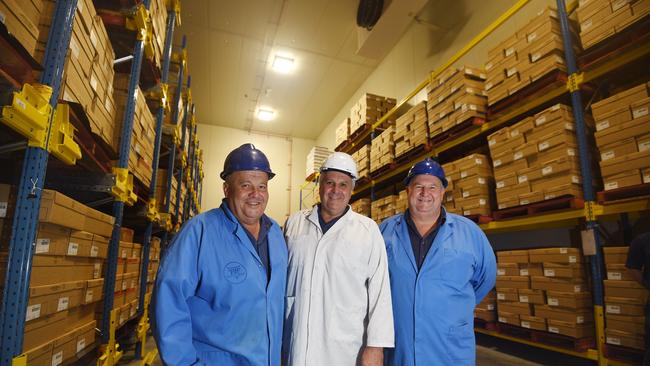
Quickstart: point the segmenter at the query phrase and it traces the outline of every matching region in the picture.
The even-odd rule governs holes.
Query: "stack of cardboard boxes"
[[[592,112],[596,127],[595,139],[600,155],[600,166],[605,191],[650,182],[650,83],[639,85],[592,104]]]
[[[321,167],[326,159],[332,152],[328,148],[319,146],[314,146],[310,151],[307,156],[306,163],[306,173],[305,177],[307,178],[319,172]]]
[[[351,209],[355,212],[365,216],[370,217],[371,215],[371,202],[369,198],[361,198],[351,203]]]
[[[531,117],[526,118],[510,127],[503,128],[488,136],[488,142],[495,175],[497,203],[500,209],[551,199],[565,195],[582,196],[581,176],[577,152],[577,140],[575,132],[575,124],[571,108],[565,105],[557,104]],[[587,120],[587,133],[590,133],[591,122]]]
[[[396,214],[399,213],[404,213],[408,207],[408,196],[405,188],[404,190],[400,191],[397,198],[395,202],[395,208]]]
[[[531,324],[530,328],[537,329],[538,325],[538,319],[533,319],[533,304],[539,301],[539,294],[531,292],[531,286],[530,275],[541,271],[541,268],[530,264],[527,250],[516,250],[512,251],[501,251],[497,252],[497,268],[496,291],[498,322],[519,326],[522,320]]]
[[[155,197],[158,211],[162,213],[168,212],[165,209],[165,201],[167,194],[168,171],[165,169],[158,169],[157,173]],[[178,185],[176,177],[172,175],[172,184],[171,184],[169,212],[175,212],[176,198],[177,189]]]
[[[582,254],[578,248],[543,248],[529,250],[530,263],[543,267],[543,273],[531,276],[531,289],[540,294],[541,298],[545,297],[546,302],[536,302],[534,306],[535,316],[546,321],[548,332],[560,334],[576,338],[592,337],[595,333],[592,302]]]
[[[428,87],[428,123],[430,136],[433,137],[447,130],[472,118],[486,118],[487,102],[485,91],[485,83],[486,75],[484,71],[476,68],[466,66],[459,69],[451,68],[442,72],[439,77],[432,81]]]
[[[477,215],[490,216],[492,205],[493,200],[491,195],[494,179],[491,167],[487,156],[480,154],[472,154],[464,158],[442,165],[444,170],[449,184],[446,191],[445,208],[450,212],[465,215]]]
[[[496,321],[497,317],[496,306],[496,290],[492,289],[476,307],[474,311],[474,317],[488,322],[492,322]]]
[[[139,87],[136,90],[136,102],[131,141],[131,151],[129,155],[129,171],[146,186],[149,186],[152,174],[153,158],[153,149],[155,137],[155,120],[147,104],[144,96]],[[117,112],[115,122],[119,127],[120,134],[122,129],[124,113],[126,107],[128,90],[129,75],[117,73],[114,80],[116,108]]]
[[[29,299],[26,313],[23,349],[27,354],[30,364],[57,364],[73,358],[94,342],[96,322],[94,315],[95,304],[102,299],[103,277],[102,263],[108,252],[108,238],[111,234],[114,219],[55,191],[45,190],[43,192],[30,279]],[[0,271],[3,283],[7,268],[7,254],[0,254]],[[12,201],[7,197],[1,197],[0,201]],[[10,218],[13,214],[10,209],[6,214]],[[6,238],[3,242],[6,251]],[[2,189],[4,193],[9,189]]]
[[[43,6],[42,0],[31,0],[27,1],[13,0],[0,0],[0,20],[5,26],[8,32],[14,36],[30,55],[34,56],[36,49],[40,31],[38,26]]]
[[[103,142],[113,151],[117,151],[119,144],[119,129],[115,123],[116,110],[113,89],[114,72],[113,63],[115,56],[111,43],[102,20],[97,14],[92,0],[79,0],[74,20],[72,36],[70,42],[70,53],[65,66],[61,91],[61,99],[81,105],[89,120],[92,133],[100,137]],[[50,0],[44,0],[39,26],[39,39],[35,58],[42,63],[56,3]]]
[[[350,134],[350,118],[346,117],[337,127],[335,131],[335,146],[338,146],[347,140],[347,139]]]
[[[400,157],[415,147],[426,144],[428,140],[427,115],[426,102],[420,102],[396,120],[395,132],[394,136],[395,144],[395,153],[396,157]]]
[[[151,43],[154,51],[154,63],[158,68],[162,68],[162,61],[165,39],[166,34],[167,12],[166,2],[163,0],[152,0],[150,4],[150,18],[152,25]]]
[[[370,158],[370,171],[374,172],[392,163],[395,157],[394,126],[390,126],[371,141]]]
[[[564,46],[562,39],[560,24],[556,9],[548,7],[540,12],[523,27],[488,52],[488,61],[485,67],[487,77],[485,88],[487,92],[488,104],[492,105],[553,71],[558,70],[567,71],[563,56]]]
[[[650,13],[650,3],[644,0],[580,0],[577,10],[577,16],[580,27],[580,37],[583,47],[587,49],[620,32],[632,24]]]
[[[398,197],[397,195],[390,195],[371,202],[371,217],[375,222],[380,223],[385,219],[396,214],[395,203]]]
[[[604,281],[605,293],[605,325],[606,343],[621,346],[642,350],[645,350],[645,326],[645,305],[648,300],[648,290],[635,281],[625,266],[628,254],[628,247],[603,247],[608,279]]]
[[[146,293],[148,294],[152,293],[154,283],[159,266],[160,262],[160,257],[161,249],[160,245],[161,241],[158,237],[152,237],[150,244],[150,249],[148,270],[147,279],[147,286]]]
[[[379,119],[396,105],[396,100],[393,98],[389,98],[377,95],[366,93],[359,100],[350,110],[350,134],[354,134],[356,132],[377,122]],[[394,125],[395,119],[391,116],[381,127],[390,126]]]
[[[355,161],[356,162],[359,176],[359,178],[368,177],[370,170],[370,153],[371,149],[370,144],[366,144],[368,145],[363,145],[360,149],[353,153],[352,156]]]

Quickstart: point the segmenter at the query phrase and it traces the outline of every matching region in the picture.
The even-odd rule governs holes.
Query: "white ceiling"
[[[259,131],[315,139],[378,64],[379,60],[368,59],[355,55],[357,45],[355,20],[358,1],[350,0],[211,0],[187,0],[182,2],[182,26],[176,31],[177,43],[183,33],[187,35],[188,61],[198,122],[242,129]],[[295,56],[297,67],[292,74],[282,75],[270,69],[270,58],[278,51],[285,51]],[[270,122],[259,121],[254,116],[255,107],[266,104],[277,110],[276,119]]]

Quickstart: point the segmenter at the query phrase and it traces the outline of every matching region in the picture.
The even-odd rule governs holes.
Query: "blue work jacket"
[[[167,365],[196,365],[279,366],[284,316],[284,301],[286,288],[287,250],[283,235],[277,223],[273,221],[268,234],[268,240],[271,276],[268,282],[264,266],[245,231],[224,202],[220,208],[211,210],[197,216],[185,224],[172,243],[162,261],[157,275],[153,297],[153,331],[163,363]]]
[[[392,296],[395,336],[395,348],[385,350],[385,364],[399,366],[452,365],[475,365],[475,342],[473,326],[473,312],[475,307],[494,286],[496,278],[496,260],[492,249],[484,233],[471,221],[461,216],[448,213],[446,221],[441,227],[419,271],[416,264],[405,218],[402,214],[391,217],[381,224],[380,228],[386,244]]]

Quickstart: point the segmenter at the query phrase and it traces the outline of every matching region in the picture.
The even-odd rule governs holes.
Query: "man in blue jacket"
[[[284,315],[284,301],[286,285],[287,251],[283,235],[278,225],[264,214],[268,198],[267,182],[274,176],[266,156],[251,144],[245,144],[229,153],[226,159],[221,177],[225,182],[223,187],[225,198],[220,207],[203,213],[186,223],[173,241],[163,259],[157,275],[153,298],[154,334],[162,360],[165,365],[224,365],[279,366]]]
[[[387,365],[403,366],[426,365],[475,365],[475,342],[473,326],[473,312],[475,307],[494,286],[496,278],[496,263],[493,251],[484,233],[471,221],[463,217],[446,212],[442,205],[445,189],[448,183],[442,168],[436,161],[428,158],[412,166],[405,180],[409,206],[406,212],[387,219],[380,226],[387,248],[395,329],[395,348],[386,350],[385,360]]]

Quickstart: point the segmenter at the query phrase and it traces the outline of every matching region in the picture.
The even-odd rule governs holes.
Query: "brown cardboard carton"
[[[628,122],[632,120],[631,109],[630,111],[629,104],[618,109],[612,110],[608,110],[603,112],[596,121],[596,132],[599,132],[622,125],[624,123]]]
[[[84,281],[73,281],[59,284],[31,287],[26,321],[28,321],[47,315],[79,306],[81,303]]]
[[[605,161],[601,161],[600,165],[601,169],[601,174],[605,177],[610,176],[634,169],[646,168],[650,157],[650,150],[632,153],[621,157]]]
[[[536,263],[531,263],[523,265],[520,266],[519,275],[522,276],[539,276],[543,275],[543,269],[542,264]]]
[[[606,328],[608,329],[620,331],[640,335],[645,335],[645,317],[643,316],[615,315],[617,314],[606,314]]]
[[[606,263],[607,279],[610,280],[615,280],[634,281],[635,279],[627,268],[624,264],[612,264]]]
[[[650,123],[650,116],[644,116],[637,119],[626,121],[618,125],[612,126],[598,131],[594,134],[597,146],[607,146],[617,142],[630,138],[644,135],[650,132],[649,121]]]
[[[606,343],[621,346],[642,350],[646,349],[645,348],[645,342],[643,337],[639,336],[630,333],[609,329],[605,330],[606,339]]]
[[[56,365],[60,364],[64,361],[73,358],[76,354],[76,332],[73,328],[73,330],[67,332],[62,335],[59,335],[53,342],[52,360],[52,364]]]
[[[552,291],[550,290],[546,292],[547,300],[547,304],[550,306],[554,306],[571,309],[575,309],[590,308],[592,305],[592,300],[591,293],[587,292],[566,292]]]
[[[497,301],[497,309],[503,312],[521,315],[533,315],[533,305],[529,304],[522,303],[516,302],[507,302]]]
[[[603,247],[604,259],[606,264],[624,264],[626,263],[629,247],[627,246],[609,246]]]
[[[593,322],[593,310],[588,308],[580,309],[567,309],[545,305],[534,305],[535,311],[535,315],[549,320],[556,320],[576,324],[584,324]]]
[[[527,289],[531,288],[530,281],[530,277],[526,276],[498,276],[496,282],[496,287],[499,288],[523,289]]]
[[[496,299],[500,301],[515,302],[519,301],[518,296],[518,290],[514,288],[502,288],[498,287],[497,290],[496,295]]]
[[[498,310],[498,320],[499,322],[513,325],[520,326],[520,315],[518,314],[509,313],[504,311]]]
[[[644,304],[637,299],[632,299],[612,297],[606,297],[605,302],[605,312],[608,314],[613,314],[631,316],[644,316]]]
[[[27,361],[29,365],[44,366],[52,366],[52,356],[53,342],[47,342],[26,352]]]
[[[83,230],[85,223],[87,211],[87,207],[80,203],[58,192],[46,189],[44,189],[42,193],[41,206],[39,216],[39,221],[55,224],[65,227],[78,230]]]
[[[502,178],[507,175],[518,172],[521,170],[528,168],[528,164],[527,159],[520,159],[509,164],[500,166],[494,168],[494,177],[498,180]],[[513,156],[509,153],[505,155]]]
[[[569,322],[562,321],[554,319],[547,319],[548,329],[549,332],[568,336],[578,338],[593,337],[595,333],[595,329],[593,324],[576,325]]]
[[[40,223],[38,229],[34,254],[37,255],[65,255],[67,251],[71,234],[71,230],[57,225],[46,223]]]
[[[495,183],[497,189],[508,188],[515,186],[518,184],[517,179],[517,177],[515,173],[511,173],[507,175],[506,175],[499,180]]]
[[[83,292],[82,301],[83,304],[90,304],[99,301],[103,298],[103,291],[104,279],[103,278],[99,279],[91,280],[86,281],[86,285]]]
[[[524,328],[545,331],[547,330],[546,319],[539,317],[523,315],[520,315],[521,327]]]
[[[531,279],[531,288],[534,289],[550,291],[569,292],[577,293],[586,290],[586,286],[583,278],[562,279],[558,278],[554,278],[539,276],[532,276]]]
[[[477,308],[475,308],[474,313],[474,317],[478,319],[481,319],[487,322],[492,322],[496,321],[497,316],[496,311]]]
[[[648,295],[648,290],[643,287],[635,281],[611,280],[604,280],[605,296],[610,297],[617,297],[634,299],[643,302],[647,301]]]
[[[515,263],[498,263],[497,266],[497,276],[519,276],[520,274],[519,264]]]
[[[611,190],[626,187],[638,185],[642,184],[643,180],[639,169],[633,169],[625,171],[609,176],[603,176],[603,186],[605,190]],[[623,160],[618,161],[615,166],[625,168],[626,162]]]
[[[83,325],[76,329],[76,353],[78,354],[85,349],[90,346],[95,342],[96,337],[96,333],[95,329],[97,321],[95,320]]]
[[[604,161],[612,159],[636,152],[638,151],[636,139],[631,136],[630,138],[620,141],[614,143],[606,146],[599,146],[600,156],[601,161]]]
[[[93,234],[87,232],[81,231],[73,231],[71,234],[70,241],[67,250],[66,255],[71,256],[87,257],[91,257],[91,252],[93,241]]]
[[[583,262],[583,258],[578,248],[558,247],[560,248],[551,248],[533,249],[529,251],[531,263],[541,263],[545,262],[562,263],[566,264]]]
[[[519,195],[519,204],[522,205],[526,205],[545,200],[544,199],[544,194],[545,193],[537,191],[539,192],[532,192]]]
[[[33,256],[32,271],[30,277],[30,286],[36,286],[49,285],[59,283],[86,280],[100,278],[102,273],[102,261],[97,259],[61,256]]]
[[[544,291],[540,290],[524,289],[518,289],[518,301],[522,303],[537,304],[546,304],[546,300]]]
[[[548,262],[544,262],[543,265],[543,276],[547,277],[562,278],[586,278],[584,268],[581,263],[564,264]]]
[[[508,263],[529,263],[529,250],[513,250],[511,251],[497,251],[497,259],[499,264]]]

